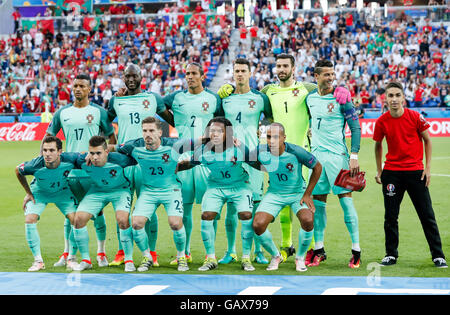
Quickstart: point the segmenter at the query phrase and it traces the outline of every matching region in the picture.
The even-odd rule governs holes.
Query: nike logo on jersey
[[[179,104],[179,107],[181,107],[185,105],[186,104]]]
[[[62,120],[65,122],[71,119],[69,118]]]

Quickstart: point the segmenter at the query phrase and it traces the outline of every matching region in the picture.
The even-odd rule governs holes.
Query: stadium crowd
[[[369,25],[362,11],[360,15],[356,12],[339,14],[331,13],[324,16],[318,13],[303,16],[294,14],[294,19],[289,20],[283,17],[283,13],[280,9],[277,14],[262,15],[260,20],[253,14],[253,25],[249,28],[240,28],[242,43],[239,54],[253,61],[254,69],[251,83],[253,88],[259,88],[274,80],[275,55],[285,52],[296,55],[296,75],[298,80],[313,82],[313,67],[316,61],[322,58],[331,59],[336,66],[336,77],[339,85],[345,85],[350,89],[354,102],[368,108],[382,108],[384,103],[384,87],[388,81],[395,79],[403,83],[406,89],[405,94],[409,107],[427,107],[450,106],[449,86],[450,74],[450,60],[449,29],[443,26],[437,27],[430,25],[429,19],[421,19],[417,24],[404,13],[394,19],[387,19],[376,25]],[[250,38],[251,46],[248,53],[244,53],[247,40]],[[261,12],[271,12],[264,6]]]
[[[28,30],[19,28],[17,32],[5,39],[0,39],[0,113],[20,113],[44,111],[47,103],[52,113],[61,106],[71,102],[70,85],[78,73],[90,73],[94,84],[91,100],[106,107],[108,101],[123,84],[119,76],[124,66],[130,61],[142,67],[143,75],[142,88],[163,95],[186,87],[183,79],[186,65],[192,62],[203,63],[205,74],[211,62],[218,62],[217,46],[227,49],[231,21],[224,16],[218,16],[209,18],[198,9],[187,19],[182,15],[175,16],[174,20],[161,16],[144,19],[135,14],[123,19],[111,19],[111,15],[127,13],[119,6],[113,5],[102,15],[98,28],[89,30],[91,26],[85,22],[77,34],[71,33],[64,33],[58,30],[44,33],[40,27],[33,26]],[[174,9],[167,6],[158,13],[173,12]],[[188,9],[182,8],[180,13],[185,13]]]
[[[184,88],[184,68],[188,62],[202,62],[206,73],[211,62],[223,62],[228,53],[229,40],[232,28],[232,20],[226,17],[207,20],[198,5],[189,20],[182,15],[172,19],[164,18],[164,13],[188,12],[186,7],[180,9],[175,5],[167,5],[158,11],[160,17],[143,19],[139,17],[143,7],[136,6],[133,13],[128,7],[115,5],[105,10],[96,12],[101,19],[98,29],[70,35],[59,32],[45,34],[37,27],[22,31],[0,40],[0,113],[41,112],[47,103],[51,111],[71,101],[69,89],[71,81],[80,72],[90,72],[94,83],[92,101],[105,106],[110,98],[124,84],[119,77],[124,65],[128,62],[136,63],[142,68],[144,79],[141,87],[163,95]],[[283,52],[296,55],[296,78],[301,81],[313,81],[313,66],[320,58],[329,58],[335,63],[338,84],[346,85],[350,89],[354,102],[365,108],[384,108],[384,91],[382,87],[391,79],[397,79],[404,84],[408,107],[423,107],[450,106],[449,86],[450,66],[449,29],[432,26],[427,18],[416,23],[405,14],[370,25],[363,13],[330,13],[323,16],[318,13],[303,15],[295,14],[291,20],[284,9],[273,12],[265,5],[258,9],[257,5],[250,8],[251,26],[247,27],[240,21],[238,25],[241,40],[235,57],[246,57],[253,63],[251,87],[259,89],[268,83],[276,80],[274,72],[275,56]],[[136,13],[124,19],[113,19],[114,14]]]

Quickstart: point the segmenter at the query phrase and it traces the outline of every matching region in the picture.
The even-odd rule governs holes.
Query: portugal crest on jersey
[[[202,105],[203,111],[207,112],[209,108],[209,103],[208,102],[204,102]]]
[[[68,177],[68,176],[70,172],[69,170],[66,170],[63,174],[64,177]]]
[[[109,172],[111,176],[111,177],[115,177],[117,173],[117,171],[113,169]]]
[[[288,172],[292,172],[294,168],[294,167],[292,163],[288,163],[286,166],[286,168],[290,171]]]
[[[254,107],[256,103],[254,100],[251,100],[248,102],[249,106],[250,109],[254,109]]]
[[[144,109],[147,110],[149,109],[150,102],[148,100],[144,100],[143,103]]]
[[[237,157],[235,156],[234,155],[231,159],[231,161],[234,167],[236,165],[237,161]]]
[[[328,111],[328,113],[332,113],[333,110],[335,106],[334,103],[330,103],[327,105]]]
[[[292,90],[293,96],[296,97],[298,96],[299,90],[300,89],[296,88]]]
[[[86,116],[86,118],[89,124],[91,124],[94,119],[94,116],[91,114],[90,114]]]
[[[166,153],[162,155],[162,158],[166,164],[169,160],[170,156]]]

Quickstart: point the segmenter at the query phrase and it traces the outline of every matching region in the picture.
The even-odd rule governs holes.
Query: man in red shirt
[[[395,265],[398,258],[398,245],[399,241],[398,222],[400,207],[405,191],[407,191],[418,215],[428,243],[433,261],[436,267],[447,268],[445,258],[428,188],[430,181],[430,170],[432,146],[430,136],[427,130],[431,125],[417,112],[404,107],[405,99],[402,83],[397,82],[390,82],[386,87],[386,100],[389,111],[377,119],[373,137],[375,144],[375,153],[377,172],[375,179],[377,183],[382,184],[385,210],[384,222],[386,255],[380,263],[384,266]],[[382,170],[382,141],[385,136],[388,148],[384,167]],[[426,165],[424,169],[423,160],[423,142],[425,146]]]

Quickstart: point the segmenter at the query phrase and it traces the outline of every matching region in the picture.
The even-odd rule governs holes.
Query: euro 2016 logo
[[[163,159],[165,163],[168,163],[170,156],[166,153],[162,155],[162,159]]]
[[[94,116],[91,114],[90,114],[86,116],[86,118],[89,124],[91,124],[94,119]]]
[[[386,187],[387,191],[386,195],[390,196],[391,197],[395,195],[396,193],[394,192],[395,188],[396,187],[392,184],[388,184]]]

